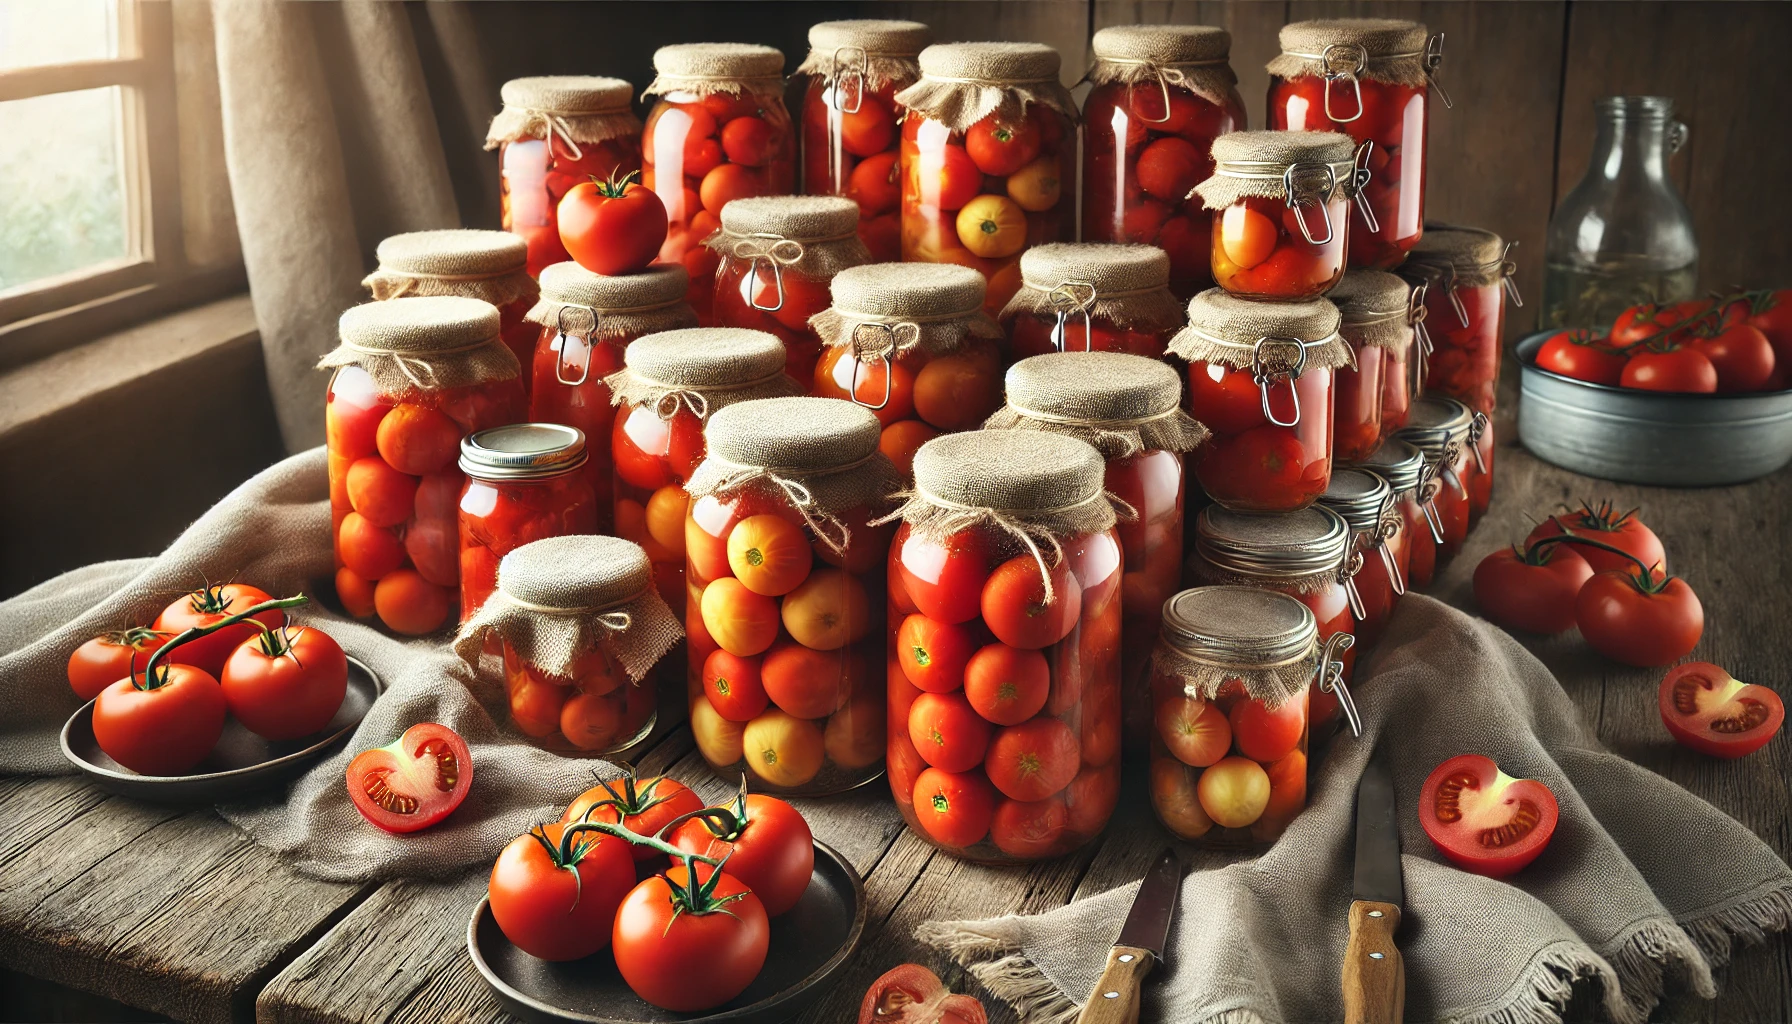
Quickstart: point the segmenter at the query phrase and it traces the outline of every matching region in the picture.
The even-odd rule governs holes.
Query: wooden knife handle
[[[1137,1024],[1139,1017],[1141,983],[1152,968],[1155,957],[1148,949],[1116,945],[1111,950],[1104,970],[1077,1020],[1077,1024]]]
[[[1342,991],[1346,1024],[1396,1024],[1403,1020],[1405,983],[1403,961],[1393,939],[1401,917],[1400,907],[1392,904],[1358,900],[1352,903],[1349,919],[1349,939],[1342,966]]]

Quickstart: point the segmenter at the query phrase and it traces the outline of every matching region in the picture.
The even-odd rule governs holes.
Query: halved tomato
[[[1666,674],[1658,692],[1659,710],[1666,728],[1681,745],[1716,757],[1737,758],[1753,752],[1769,742],[1783,725],[1785,714],[1782,698],[1773,690],[1763,686],[1740,682],[1719,666],[1704,661],[1678,665]]]
[[[352,802],[365,819],[390,833],[416,832],[443,819],[461,804],[470,788],[474,767],[466,742],[453,730],[437,723],[421,723],[412,726],[390,745],[361,752],[347,768],[347,786]]]
[[[1422,828],[1444,856],[1465,871],[1496,878],[1511,875],[1532,862],[1548,846],[1559,818],[1558,802],[1548,787],[1540,781],[1514,778],[1501,771],[1493,760],[1478,754],[1462,754],[1444,761],[1428,776],[1420,794],[1419,815]]]
[[[987,1024],[986,1012],[979,1001],[970,996],[953,994],[931,970],[920,965],[909,963],[895,967],[881,976],[869,986],[860,1007],[858,1024]]]

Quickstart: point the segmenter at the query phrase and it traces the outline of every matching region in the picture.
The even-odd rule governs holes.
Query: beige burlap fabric
[[[663,419],[671,419],[681,407],[689,410],[700,422],[727,406],[758,399],[785,397],[801,394],[801,386],[784,372],[786,351],[780,339],[768,333],[744,329],[711,327],[676,330],[644,336],[631,343],[624,351],[624,368],[605,379],[615,404],[627,403],[637,408],[655,408]]]
[[[624,80],[598,76],[537,76],[509,80],[499,90],[503,105],[489,126],[484,148],[493,149],[503,143],[527,140],[542,140],[556,134],[577,159],[580,144],[595,144],[614,138],[639,135],[642,125],[632,108],[633,86]]]
[[[977,270],[952,264],[884,263],[847,268],[830,280],[832,306],[810,318],[809,324],[825,344],[834,347],[857,345],[861,360],[897,355],[917,350],[933,355],[944,355],[958,348],[968,338],[995,340],[1004,336],[1001,327],[982,309],[987,282]]]
[[[858,19],[816,23],[809,28],[808,39],[811,49],[795,73],[812,76],[825,82],[848,81],[856,76],[866,87],[879,90],[892,86],[899,89],[915,82],[920,74],[917,56],[931,41],[931,28],[919,22],[897,20]]]
[[[1350,195],[1355,182],[1354,155],[1358,144],[1350,136],[1335,132],[1289,131],[1236,131],[1216,137],[1211,151],[1216,172],[1196,186],[1193,194],[1201,196],[1206,210],[1222,210],[1247,197],[1274,198],[1295,206]],[[1291,196],[1288,187],[1291,180],[1295,188]]]
[[[319,359],[318,369],[332,369],[355,364],[366,370],[381,393],[391,398],[410,392],[463,387],[516,378],[522,372],[515,354],[500,340],[500,313],[492,304],[476,299],[448,296],[402,298],[350,307],[339,319],[339,346]]]
[[[782,99],[785,57],[781,51],[762,45],[738,43],[688,43],[660,47],[653,56],[656,77],[642,95],[650,96],[676,92],[704,96],[716,93],[745,93],[770,99]]]
[[[1107,27],[1096,32],[1090,45],[1095,60],[1086,78],[1095,85],[1117,82],[1122,84],[1161,83],[1166,88],[1182,87],[1221,107],[1236,98],[1237,77],[1229,63],[1230,33],[1218,27],[1189,25],[1128,25]],[[1148,99],[1143,108],[1148,112],[1167,110],[1149,105]]]
[[[1196,518],[1194,552],[1187,558],[1187,576],[1199,584],[1261,586],[1311,594],[1349,579],[1359,566],[1351,545],[1354,535],[1338,513],[1317,504],[1297,512],[1275,513],[1236,512],[1215,504],[1203,508]]]
[[[1423,235],[1400,267],[1401,275],[1447,289],[1484,286],[1511,277],[1517,268],[1507,257],[1509,246],[1499,235],[1485,229],[1429,222],[1425,226]]]
[[[1380,270],[1354,268],[1347,271],[1339,282],[1325,297],[1338,308],[1341,318],[1340,332],[1346,340],[1360,346],[1382,347],[1400,353],[1406,352],[1414,338],[1415,324],[1424,318],[1425,306],[1414,301],[1413,288],[1400,276]]]
[[[1006,405],[984,422],[984,429],[1037,430],[1071,436],[1092,445],[1108,459],[1128,457],[1143,451],[1186,452],[1200,446],[1210,432],[1181,409],[1181,380],[1176,370],[1160,360],[1124,353],[1098,352],[1067,352],[1039,355],[1017,361],[1005,374]]]
[[[1321,666],[1322,652],[1312,611],[1289,595],[1242,585],[1197,587],[1174,595],[1166,609],[1166,623],[1152,656],[1155,671],[1178,678],[1189,696],[1212,700],[1229,680],[1238,680],[1251,697],[1275,708],[1306,692]],[[1191,627],[1190,634],[1171,627],[1170,614]]]
[[[580,535],[550,538],[525,544],[505,555],[499,563],[496,591],[458,630],[453,647],[462,658],[476,666],[489,636],[501,637],[525,662],[550,675],[568,677],[578,657],[599,649],[623,667],[631,683],[638,683],[684,636],[682,626],[653,586],[652,563],[639,545],[616,537]]]
[[[973,124],[995,113],[1003,122],[1019,121],[1029,104],[1039,103],[1076,121],[1078,114],[1074,99],[1059,80],[1061,57],[1055,49],[1038,43],[953,43],[928,46],[919,56],[922,79],[896,95],[897,103],[957,131],[967,131]]]
[[[1005,326],[1023,311],[1048,320],[1062,314],[1068,317],[1093,316],[1125,327],[1141,324],[1170,326],[1183,322],[1183,306],[1169,290],[1169,258],[1163,250],[1149,245],[1098,243],[1051,243],[1028,248],[1021,257],[1022,286],[998,316]]]
[[[1260,355],[1267,369],[1289,373],[1297,364],[1300,369],[1354,366],[1354,355],[1338,334],[1341,318],[1336,307],[1325,299],[1272,303],[1243,299],[1216,288],[1196,294],[1187,305],[1188,324],[1170,340],[1168,351],[1187,361],[1201,361],[1248,369]],[[1293,351],[1296,340],[1305,358]]]
[[[635,274],[612,276],[599,275],[570,260],[543,268],[540,280],[541,296],[525,317],[528,321],[598,340],[693,328],[698,325],[697,316],[686,300],[688,274],[680,264],[655,264]]]
[[[773,267],[818,279],[830,278],[845,269],[870,263],[871,254],[857,234],[859,207],[855,201],[841,196],[775,196],[737,199],[722,207],[720,229],[703,243],[723,257],[767,265],[758,273],[769,278]]]
[[[468,229],[446,229],[404,233],[384,239],[377,248],[378,267],[362,281],[376,300],[383,301],[402,297],[447,295],[475,298],[499,307],[537,295],[537,285],[527,272],[527,245],[521,237],[510,232]]]
[[[1266,65],[1269,74],[1286,79],[1306,75],[1353,75],[1358,78],[1391,84],[1422,85],[1436,68],[1437,61],[1427,62],[1426,51],[1429,34],[1424,24],[1397,19],[1326,19],[1295,22],[1283,26],[1279,34],[1281,52]],[[1340,98],[1338,109],[1341,114],[1357,109],[1352,98]]]

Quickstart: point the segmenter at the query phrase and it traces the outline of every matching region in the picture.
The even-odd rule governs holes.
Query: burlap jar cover
[[[984,276],[970,268],[952,264],[884,263],[847,268],[830,281],[832,305],[809,319],[809,325],[828,347],[852,346],[859,361],[891,360],[916,351],[932,356],[950,354],[970,338],[994,341],[1004,336],[1000,326],[983,309],[986,286]]]
[[[1230,33],[1218,27],[1190,25],[1131,25],[1107,27],[1096,32],[1090,44],[1095,60],[1085,79],[1095,85],[1114,83],[1133,85],[1150,82],[1158,85],[1163,94],[1166,120],[1169,112],[1168,89],[1173,86],[1186,89],[1217,106],[1226,106],[1234,95],[1238,78],[1229,64]]]
[[[541,297],[525,316],[530,322],[596,341],[697,327],[699,319],[686,300],[689,277],[682,265],[657,263],[635,274],[612,276],[599,275],[570,260],[544,267],[540,279]]]
[[[500,339],[500,314],[494,305],[477,299],[454,296],[427,296],[368,303],[345,310],[339,321],[339,346],[319,359],[318,369],[333,369],[356,364],[366,371],[381,394],[391,399],[412,392],[468,387],[517,378],[521,368],[516,356]]]
[[[1237,680],[1249,696],[1273,709],[1302,694],[1318,673],[1325,656],[1311,612],[1288,595],[1241,585],[1208,585],[1184,591],[1172,598],[1165,612],[1165,625],[1152,654],[1154,672],[1180,680],[1186,695],[1206,700],[1214,699],[1227,682]],[[1174,624],[1186,624],[1186,632]]]
[[[1057,324],[1053,337],[1062,339],[1066,322],[1081,318],[1087,340],[1091,335],[1090,318],[1104,320],[1126,329],[1138,325],[1178,325],[1184,320],[1182,305],[1169,290],[1170,259],[1162,249],[1147,245],[1098,243],[1055,243],[1029,247],[1020,258],[1022,286],[1000,313],[999,320],[1005,327],[1023,312]]]
[[[670,420],[683,407],[702,422],[720,410],[742,402],[801,394],[801,386],[784,371],[786,350],[780,339],[767,333],[745,329],[712,327],[676,330],[641,336],[624,349],[624,368],[605,379],[614,403],[655,409],[662,419]]]
[[[690,497],[725,496],[753,488],[781,499],[796,510],[817,538],[838,554],[852,542],[852,529],[840,514],[862,507],[872,520],[883,512],[900,482],[900,472],[878,449],[881,425],[872,412],[845,400],[809,397],[784,397],[740,403],[712,414],[704,434],[708,452],[685,486]]]
[[[1072,436],[1093,446],[1109,459],[1122,458],[1146,451],[1187,452],[1199,446],[1210,435],[1208,429],[1181,409],[1181,380],[1176,370],[1160,360],[1130,354],[1106,352],[1063,352],[1023,358],[1008,369],[1005,380],[1007,404],[984,423],[985,429],[1042,431]]]
[[[1493,232],[1479,228],[1427,222],[1421,238],[1399,268],[1400,275],[1427,290],[1427,297],[1441,291],[1450,302],[1460,326],[1468,326],[1467,312],[1457,292],[1461,288],[1477,288],[1501,282],[1513,306],[1522,307],[1523,303],[1515,284],[1516,264],[1508,257],[1512,245]]]
[[[496,591],[459,629],[453,643],[458,655],[476,665],[488,636],[500,636],[523,661],[548,674],[566,679],[581,656],[600,649],[623,668],[631,683],[637,683],[685,636],[678,620],[653,585],[652,564],[641,546],[613,536],[573,535],[534,541],[509,552],[499,563]]]
[[[1347,135],[1334,132],[1285,131],[1237,131],[1216,137],[1211,152],[1215,165],[1214,174],[1197,185],[1191,194],[1200,196],[1207,210],[1222,210],[1247,197],[1275,199],[1295,208],[1354,196],[1367,179],[1368,143],[1359,145]],[[1315,236],[1306,216],[1301,217],[1302,230],[1314,244],[1325,243],[1345,225],[1331,223],[1330,214],[1325,212],[1325,237]]]
[[[1374,269],[1350,269],[1325,297],[1338,308],[1341,318],[1340,334],[1348,341],[1358,346],[1384,348],[1398,359],[1405,359],[1417,332],[1421,332],[1426,313],[1422,290],[1414,288],[1398,275]]]
[[[919,22],[896,20],[859,19],[824,22],[812,25],[808,33],[810,51],[795,73],[809,76],[839,88],[850,104],[855,80],[859,89],[880,90],[889,87],[901,88],[913,83],[919,76],[918,55],[931,39],[931,28]]]
[[[774,308],[786,299],[781,275],[788,270],[815,280],[825,280],[850,267],[870,263],[871,254],[857,234],[859,207],[855,200],[837,196],[774,196],[732,200],[721,209],[721,228],[703,242],[722,257],[746,261],[749,273],[762,277],[769,271],[775,289]]]
[[[1296,22],[1283,26],[1279,34],[1281,52],[1266,65],[1270,75],[1285,79],[1314,75],[1326,79],[1326,113],[1350,114],[1361,109],[1355,83],[1363,79],[1389,84],[1412,86],[1432,84],[1448,107],[1450,100],[1436,80],[1443,58],[1443,36],[1430,34],[1422,23],[1392,19],[1327,19]],[[1350,88],[1351,99],[1333,103],[1334,86]]]
[[[739,43],[689,43],[660,47],[653,56],[656,78],[643,93],[643,97],[674,93],[687,93],[701,97],[717,93],[747,94],[783,103],[785,54],[771,47]]]
[[[601,143],[614,138],[638,137],[643,125],[632,109],[633,87],[625,80],[596,76],[538,76],[509,80],[499,90],[503,106],[490,124],[484,147],[489,150],[505,143],[558,137],[573,160],[583,159],[582,145]]]
[[[1218,505],[1209,505],[1196,516],[1194,553],[1187,560],[1188,576],[1201,585],[1240,585],[1264,587],[1307,595],[1341,584],[1354,589],[1350,582],[1361,566],[1361,555],[1352,549],[1353,531],[1339,514],[1318,504],[1296,512],[1254,513],[1232,511]]]
[[[959,133],[994,113],[1001,122],[1013,123],[1024,116],[1028,104],[1039,103],[1075,121],[1078,117],[1074,99],[1059,80],[1061,58],[1056,50],[1038,43],[955,43],[929,45],[919,56],[921,79],[896,95],[897,103]]]
[[[1251,371],[1261,385],[1296,378],[1307,369],[1355,367],[1354,354],[1338,333],[1341,318],[1336,307],[1325,298],[1293,302],[1260,302],[1239,298],[1215,287],[1194,296],[1188,304],[1188,324],[1169,342],[1168,351],[1188,362],[1198,361]]]
[[[414,296],[462,296],[481,300],[499,307],[536,296],[539,287],[527,271],[527,246],[523,238],[511,232],[467,229],[447,229],[405,233],[385,238],[377,248],[378,267],[362,281],[378,301]]]

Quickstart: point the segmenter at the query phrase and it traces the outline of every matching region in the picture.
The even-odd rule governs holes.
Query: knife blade
[[[1078,1018],[1078,1024],[1136,1024],[1139,1014],[1140,985],[1153,966],[1164,959],[1169,929],[1175,911],[1181,883],[1181,867],[1174,851],[1166,847],[1157,857],[1143,879],[1115,945],[1111,948],[1105,968]]]
[[[1372,758],[1365,768],[1357,790],[1354,896],[1349,915],[1349,937],[1342,968],[1342,988],[1346,1024],[1397,1024],[1402,1020],[1404,1004],[1404,966],[1394,939],[1400,920],[1404,898],[1398,826],[1391,774],[1384,762]]]

